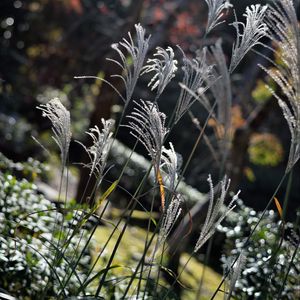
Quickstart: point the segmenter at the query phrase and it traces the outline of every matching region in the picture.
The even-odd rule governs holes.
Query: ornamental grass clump
[[[151,59],[147,57],[150,40],[141,24],[135,25],[135,36],[130,34],[120,42],[112,45],[116,55],[110,61],[120,67],[120,74],[113,74],[125,85],[124,93],[102,78],[104,83],[110,85],[124,103],[124,109],[118,122],[112,119],[100,119],[99,124],[86,130],[91,142],[88,146],[79,141],[89,160],[78,163],[89,170],[87,181],[96,178],[93,190],[85,189],[80,201],[91,205],[71,204],[68,195],[68,179],[70,168],[69,151],[72,146],[72,126],[70,113],[57,98],[39,106],[43,116],[50,120],[54,140],[60,151],[62,169],[58,199],[54,203],[37,193],[36,188],[23,179],[19,181],[13,176],[0,173],[0,283],[5,293],[21,299],[65,299],[72,296],[76,299],[173,299],[178,285],[184,286],[181,282],[181,275],[193,258],[199,258],[198,254],[212,238],[218,229],[226,233],[227,241],[231,243],[223,260],[225,270],[222,281],[210,298],[214,299],[219,292],[227,299],[243,297],[263,297],[267,300],[274,295],[290,298],[295,293],[299,243],[297,227],[288,242],[283,231],[289,226],[284,221],[284,211],[277,200],[281,219],[278,225],[268,208],[273,201],[273,196],[263,212],[258,214],[245,208],[241,211],[234,212],[240,196],[240,190],[231,187],[231,181],[226,174],[226,162],[232,149],[232,109],[235,96],[232,87],[232,75],[248,52],[258,45],[263,45],[261,38],[271,38],[277,45],[275,52],[281,55],[284,64],[271,71],[262,67],[280,87],[288,102],[272,90],[288,122],[292,137],[287,173],[293,168],[300,156],[299,143],[299,88],[299,28],[292,0],[284,0],[269,6],[249,5],[244,14],[245,22],[235,20],[231,25],[236,29],[236,38],[228,65],[221,39],[216,39],[213,44],[200,48],[191,59],[181,48],[157,47]],[[219,176],[204,174],[210,191],[192,207],[189,195],[180,189],[188,169],[202,138],[208,139],[206,132],[208,123],[213,120],[218,130],[217,142],[222,158]],[[190,112],[197,105],[206,118],[199,128],[199,133],[186,158],[176,152],[180,142],[173,138],[172,134],[184,116]],[[141,252],[132,254],[132,259],[125,263],[118,261],[122,255],[120,249],[137,208],[143,210],[147,217],[146,231]],[[194,242],[188,261],[178,270],[171,270],[164,266],[166,260],[171,258],[181,245],[171,248],[169,241],[175,237],[179,229],[181,243],[196,230],[198,238]],[[113,182],[108,177],[109,171],[116,168],[109,158],[116,146],[120,128],[128,130],[135,143]],[[142,179],[137,182],[135,191],[129,191],[120,183],[132,158],[137,156],[135,149],[139,143],[144,146],[147,156],[143,161]],[[224,11],[235,7],[227,0],[206,0],[209,9],[204,45],[207,36],[215,27],[224,22]],[[176,79],[180,90],[170,116],[161,110],[162,97]],[[111,198],[121,191],[127,195],[125,207],[115,219],[110,220],[109,208],[113,205]],[[151,99],[132,99],[140,75],[148,79],[148,89],[154,92]],[[112,229],[103,244],[96,243],[108,223]],[[197,227],[194,211],[201,206],[203,222]],[[226,219],[235,217],[234,224],[221,226]],[[166,284],[162,272],[170,274],[171,279]],[[202,277],[198,293],[201,297]],[[99,78],[84,75],[80,78]],[[285,177],[276,189],[276,194]],[[147,204],[143,199],[151,199]],[[180,80],[179,68],[182,72]],[[151,186],[146,188],[150,180]]]

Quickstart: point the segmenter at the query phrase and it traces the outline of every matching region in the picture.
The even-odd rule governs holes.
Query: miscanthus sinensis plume
[[[163,244],[161,243],[165,242],[176,222],[181,214],[182,210],[181,205],[183,201],[183,198],[181,194],[177,193],[178,194],[174,194],[170,202],[166,208],[163,213],[161,225],[158,236],[158,245]]]
[[[220,191],[218,197],[215,202],[215,192],[212,180],[210,174],[207,180],[209,184],[210,189],[209,196],[209,205],[207,215],[204,223],[201,230],[200,235],[195,245],[194,252],[197,252],[215,232],[217,227],[224,219],[228,214],[235,206],[235,203],[238,198],[240,191],[235,194],[227,207],[224,204],[230,185],[230,180],[225,176],[223,180],[220,183]]]
[[[91,146],[87,147],[80,142],[77,142],[82,145],[90,159],[90,163],[83,165],[90,169],[90,177],[93,173],[97,178],[101,179],[103,175],[105,168],[107,159],[111,145],[113,140],[112,135],[113,135],[112,131],[114,124],[114,120],[111,119],[105,120],[102,118],[101,120],[103,127],[101,131],[96,125],[92,128],[91,128],[86,132],[92,139],[93,143]]]
[[[280,1],[274,1],[273,5],[270,8],[267,23],[269,27],[269,36],[275,46],[275,52],[277,57],[281,59],[281,64],[271,61],[274,67],[267,70],[267,69],[261,66],[267,73],[279,86],[282,92],[288,101],[288,105],[276,91],[270,87],[269,88],[278,101],[289,127],[291,134],[291,144],[288,162],[286,172],[288,172],[300,158],[300,29],[295,8],[292,0],[282,0]]]
[[[158,174],[162,151],[165,138],[169,130],[165,125],[166,116],[164,113],[160,112],[157,103],[153,103],[148,101],[141,100],[138,102],[135,101],[136,106],[133,110],[133,112],[127,117],[131,120],[127,126],[131,129],[130,133],[140,141],[145,147],[151,159],[154,166],[156,176]]]
[[[166,186],[170,193],[170,195],[174,193],[177,185],[178,179],[178,172],[180,168],[182,163],[182,159],[180,155],[176,153],[174,147],[172,143],[169,143],[169,149],[164,146],[163,145],[161,157],[160,170],[162,170],[162,176],[164,181],[164,185]]]
[[[67,157],[69,149],[72,133],[71,132],[71,125],[70,114],[68,110],[64,106],[58,98],[54,98],[47,103],[40,105],[36,108],[42,111],[42,116],[47,118],[51,121],[52,125],[52,129],[53,135],[52,137],[60,149],[62,165],[64,166],[66,165]]]
[[[134,41],[129,31],[128,35],[128,39],[123,38],[123,41],[112,45],[112,48],[117,51],[120,58],[120,62],[114,59],[108,59],[121,67],[122,73],[121,75],[113,75],[113,77],[117,77],[121,78],[125,85],[126,91],[126,96],[125,101],[127,104],[130,100],[134,91],[136,84],[141,72],[148,49],[150,36],[146,37],[145,34],[145,29],[139,24],[135,24],[136,36],[136,44]]]
[[[157,47],[154,56],[156,58],[148,59],[146,64],[143,68],[142,74],[149,73],[154,73],[154,74],[148,85],[152,90],[157,89],[157,93],[158,97],[160,96],[168,84],[174,77],[177,70],[177,61],[174,57],[174,52],[172,48],[168,47],[164,49],[160,47]]]
[[[259,4],[246,7],[246,12],[242,15],[247,19],[245,24],[236,20],[236,21],[232,23],[236,30],[237,37],[232,49],[232,53],[231,62],[229,69],[230,73],[232,73],[244,57],[255,45],[260,44],[260,39],[265,36],[266,36],[268,28],[264,20],[268,5],[263,6]]]
[[[189,109],[196,100],[201,100],[203,95],[208,88],[207,82],[213,82],[213,79],[209,80],[212,75],[211,72],[213,67],[207,64],[207,48],[204,48],[196,58],[191,60],[192,59],[187,58],[182,50],[183,58],[183,65],[182,69],[184,74],[183,80],[180,84],[181,90],[179,97],[178,102],[176,109],[175,120],[176,124],[181,118]],[[204,105],[209,110],[208,106],[205,102]]]
[[[225,21],[221,21],[221,20],[223,16],[223,10],[227,10],[233,6],[228,0],[205,0],[208,6],[208,17],[206,29],[206,34],[207,34],[217,26],[222,23]]]

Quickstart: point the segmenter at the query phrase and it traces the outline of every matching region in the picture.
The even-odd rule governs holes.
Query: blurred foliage
[[[282,240],[282,222],[276,220],[278,219],[274,211],[270,210],[263,216],[248,244],[243,250],[243,254],[246,260],[239,279],[235,287],[234,294],[234,299],[274,299],[278,294],[288,270],[289,264],[296,246],[295,243],[299,243],[299,232],[295,233],[296,228],[290,223],[284,224],[285,230],[285,236]],[[229,215],[223,225],[218,229],[226,234],[226,240],[224,248],[224,255],[222,259],[223,265],[225,269],[232,263],[234,258],[241,252],[245,241],[252,230],[259,220],[261,213],[245,206],[240,199],[235,214]],[[299,270],[297,269],[300,264],[300,254],[298,250],[288,274],[287,280],[284,286],[280,299],[298,299],[299,293]],[[297,242],[292,240],[298,239]]]
[[[256,87],[255,88],[252,92],[252,96],[255,101],[259,103],[264,103],[269,100],[272,96],[272,95],[271,91],[267,88],[266,84],[263,80],[259,79],[258,79],[256,83]]]
[[[39,194],[36,186],[25,179],[18,180],[14,176],[0,172],[0,287],[19,299],[38,299],[43,293],[48,299],[56,295],[60,289],[60,285],[54,274],[57,274],[62,282],[72,269],[70,263],[73,263],[83,249],[88,237],[88,231],[84,230],[74,236],[71,241],[62,258],[54,264],[53,259],[60,241],[67,237],[61,235],[61,228],[66,234],[71,226],[75,226],[80,215],[75,206],[71,203],[67,205],[65,215],[53,203],[46,199],[43,195]],[[84,281],[91,258],[89,251],[92,247],[91,243],[84,252],[76,269],[65,289],[66,295],[75,295],[79,286],[78,278]],[[10,168],[26,171],[29,165],[35,165],[32,160],[22,166],[6,161]],[[40,169],[37,165],[36,170]]]
[[[283,160],[283,156],[284,152],[283,147],[280,141],[274,134],[266,133],[256,133],[251,136],[250,143],[248,150],[250,162],[257,165],[266,166],[272,166],[272,167],[276,166]]]
[[[34,181],[37,177],[38,176],[45,176],[48,170],[48,167],[44,164],[30,157],[26,161],[21,163],[19,162],[16,163],[9,159],[0,152],[0,172],[4,173],[8,172],[9,174],[13,174],[16,176],[20,177],[25,178],[29,181]]]
[[[93,104],[99,93],[97,89],[98,83],[91,89],[88,82],[73,79],[77,75],[97,75],[103,66],[104,61],[110,50],[111,43],[121,38],[121,32],[116,29],[124,24],[127,7],[125,1],[103,1],[85,0],[81,1],[21,0],[2,0],[0,4],[0,79],[0,117],[0,135],[6,138],[0,141],[0,150],[11,158],[22,161],[39,150],[34,143],[30,142],[30,133],[36,136],[36,132],[49,128],[49,123],[41,122],[41,118],[34,108],[38,103],[47,101],[54,96],[60,96],[72,113],[74,120],[74,137],[80,139],[89,123],[89,114],[93,108]]]

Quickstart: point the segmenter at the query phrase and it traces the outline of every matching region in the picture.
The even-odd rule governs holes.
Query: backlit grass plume
[[[245,24],[236,20],[236,21],[232,23],[236,30],[237,37],[232,49],[232,54],[231,63],[229,69],[230,73],[232,73],[244,57],[255,45],[259,44],[260,39],[266,35],[268,28],[264,20],[265,16],[268,6],[262,6],[258,4],[246,8],[246,12],[242,15],[247,19]]]
[[[164,183],[167,187],[171,194],[174,192],[177,184],[178,174],[179,169],[181,165],[181,156],[175,152],[174,147],[172,143],[169,143],[170,149],[167,149],[167,148],[163,146],[161,157],[161,161],[160,168],[163,172]]]
[[[157,88],[157,96],[161,95],[163,91],[175,75],[175,73],[177,70],[177,61],[174,57],[174,52],[172,48],[168,47],[164,49],[158,46],[154,55],[155,58],[147,60],[147,65],[144,66],[142,74],[154,72],[154,74],[148,85],[153,90]]]
[[[211,76],[212,66],[208,65],[206,56],[207,52],[207,48],[204,48],[198,56],[194,59],[188,59],[182,50],[183,56],[183,65],[182,69],[184,74],[182,83],[180,83],[181,88],[181,92],[178,101],[175,118],[175,123],[177,123],[180,119],[190,108],[195,101],[201,99],[201,95],[208,89],[207,82],[212,82],[213,79],[208,80]],[[209,110],[208,105],[209,104],[203,103],[207,110]]]
[[[164,212],[161,225],[158,236],[158,245],[160,245],[164,242],[165,242],[175,224],[179,217],[182,211],[181,207],[182,201],[183,203],[183,198],[181,194],[175,194]]]
[[[42,111],[42,116],[47,118],[51,121],[52,125],[52,131],[54,135],[52,137],[56,143],[59,147],[61,153],[61,157],[62,165],[65,166],[66,164],[70,143],[72,134],[71,131],[71,125],[70,114],[68,110],[64,106],[58,98],[54,98],[47,103],[40,105],[36,108]]]
[[[139,24],[135,24],[136,36],[136,44],[135,44],[129,31],[128,35],[129,39],[123,38],[123,41],[112,45],[112,49],[116,50],[121,60],[121,62],[114,59],[107,59],[117,64],[122,70],[123,74],[119,75],[113,75],[113,77],[117,77],[121,78],[125,85],[126,91],[126,104],[130,101],[138,79],[140,75],[149,46],[149,42],[150,36],[145,37],[145,29]],[[122,48],[125,50],[124,52],[120,49]]]
[[[209,197],[209,205],[207,215],[204,223],[202,227],[200,235],[195,245],[194,252],[197,252],[207,241],[215,232],[217,227],[224,219],[228,214],[235,207],[235,203],[238,198],[240,191],[233,196],[232,199],[227,207],[224,206],[225,199],[227,195],[230,185],[230,180],[225,176],[223,180],[220,183],[220,192],[218,197],[215,202],[215,193],[213,184],[210,174],[207,180],[209,184],[210,188]]]
[[[90,163],[83,165],[90,169],[90,177],[93,173],[97,178],[102,177],[106,164],[107,159],[112,142],[113,141],[112,136],[112,129],[114,125],[114,120],[111,119],[107,120],[101,119],[102,124],[104,129],[100,130],[95,124],[95,127],[91,128],[86,133],[93,139],[93,144],[89,147],[87,147],[80,142],[77,142],[83,146],[90,159]]]
[[[286,119],[291,133],[291,144],[288,162],[286,170],[288,172],[300,158],[300,30],[295,8],[292,0],[284,0],[273,3],[270,9],[270,13],[268,19],[268,24],[270,32],[269,36],[276,46],[276,56],[282,61],[281,65],[273,61],[274,68],[268,70],[262,66],[260,66],[279,86],[282,92],[288,101],[288,104],[284,102],[282,98],[270,86],[269,88],[274,96],[276,97]]]
[[[230,300],[236,284],[239,279],[241,275],[241,273],[245,265],[246,259],[245,255],[241,252],[237,260],[234,264],[232,268],[231,265],[231,263],[228,264],[228,269],[230,270],[229,275],[229,288],[228,293],[227,293],[225,298],[226,300]]]
[[[151,159],[155,169],[156,176],[159,169],[164,140],[169,130],[165,125],[166,115],[158,110],[158,104],[147,101],[140,100],[140,102],[136,102],[136,106],[130,116],[128,116],[131,120],[127,126],[131,129],[130,133],[140,141],[145,147]]]
[[[223,16],[223,11],[228,9],[233,6],[232,5],[228,0],[205,0],[208,6],[208,18],[207,22],[206,31],[207,34],[217,26],[222,23],[225,21],[221,21],[221,20]]]

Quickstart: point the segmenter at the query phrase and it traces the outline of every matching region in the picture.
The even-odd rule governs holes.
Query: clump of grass
[[[194,256],[214,234],[217,228],[232,211],[241,192],[233,193],[228,205],[225,204],[230,195],[230,179],[220,170],[221,177],[218,184],[214,186],[212,176],[208,175],[209,192],[206,198],[208,208],[204,223],[198,230],[199,234],[192,253],[178,275],[172,272],[173,283],[166,285],[160,278],[169,237],[175,227],[188,218],[191,227],[192,220],[188,211],[184,210],[185,195],[178,192],[178,187],[203,136],[210,118],[216,118],[220,131],[220,148],[224,150],[223,161],[227,158],[231,140],[230,134],[232,99],[231,76],[247,53],[255,46],[261,43],[261,38],[268,36],[278,44],[285,66],[278,66],[276,73],[266,71],[281,88],[288,99],[290,107],[273,91],[278,100],[289,125],[292,136],[292,142],[287,171],[291,170],[300,157],[299,138],[299,93],[300,89],[299,76],[299,27],[292,1],[285,0],[280,4],[276,4],[272,7],[257,5],[247,7],[244,15],[245,23],[236,20],[232,24],[236,30],[236,42],[232,45],[231,63],[227,66],[220,39],[210,47],[200,49],[195,59],[189,59],[182,51],[182,61],[177,58],[174,49],[157,47],[154,57],[145,62],[150,40],[141,24],[135,25],[135,40],[129,32],[128,38],[112,46],[117,53],[120,60],[109,59],[120,67],[122,74],[114,74],[124,82],[125,96],[113,87],[124,102],[124,112],[114,131],[114,120],[101,120],[102,128],[96,126],[86,131],[94,143],[90,146],[82,145],[91,161],[83,166],[90,169],[89,177],[96,176],[96,183],[90,195],[83,195],[84,202],[91,199],[95,205],[88,209],[81,207],[75,211],[74,218],[65,226],[68,215],[56,212],[56,220],[53,233],[59,233],[44,238],[50,250],[50,258],[46,260],[42,255],[42,261],[48,263],[50,268],[46,283],[40,291],[41,298],[45,298],[51,289],[52,278],[56,277],[59,284],[53,291],[55,299],[63,299],[70,294],[76,296],[106,297],[108,292],[118,299],[155,297],[159,299],[169,299],[173,294],[173,286],[179,282],[181,274]],[[133,194],[129,194],[128,204],[121,216],[116,222],[107,221],[105,217],[111,194],[124,187],[119,184],[125,170],[128,166],[128,160],[124,165],[119,178],[99,195],[108,168],[107,159],[117,137],[119,125],[128,128],[137,143],[141,143],[147,151],[150,159],[150,166]],[[146,212],[149,217],[148,229],[141,253],[136,254],[137,258],[134,265],[125,266],[115,263],[116,259],[134,210],[138,204],[145,208],[141,200],[143,195],[152,193],[151,210]],[[176,153],[176,140],[165,146],[169,135],[185,114],[198,102],[207,110],[207,118],[191,150],[187,160],[181,163],[180,155]],[[37,108],[52,122],[53,138],[61,151],[62,177],[66,168],[68,175],[68,155],[71,138],[71,120],[69,112],[58,99],[53,99]],[[246,258],[244,249],[252,238],[270,203],[257,220],[248,237],[242,246],[238,255],[232,260],[222,281],[212,297],[216,296],[221,286],[228,276],[230,277],[229,291],[224,297],[231,298],[238,283]],[[113,229],[103,245],[98,249],[95,261],[88,265],[83,277],[78,274],[82,259],[92,242],[100,222],[110,222]],[[175,76],[179,63],[182,63],[183,77],[180,83],[181,91],[171,116],[166,116],[160,109],[159,101],[163,93]],[[139,77],[148,73],[152,75],[148,87],[157,91],[153,101],[135,100],[133,111],[128,115],[129,123],[124,122],[125,112],[129,106]],[[206,34],[210,33],[214,28],[222,22],[222,12],[232,6],[227,0],[207,1],[209,12]],[[161,213],[159,219],[154,221],[153,214],[154,201],[160,197]],[[111,271],[117,268],[127,269],[126,276],[113,276]],[[145,190],[145,183],[152,173],[152,191]],[[95,221],[87,235],[84,231],[89,220],[94,217]],[[67,202],[68,183],[66,180],[64,201]],[[74,290],[68,292],[69,285],[74,282]],[[117,293],[114,285],[122,286]],[[112,248],[109,248],[113,237],[115,238]],[[291,266],[296,255],[291,256]],[[99,263],[104,261],[103,265],[99,269]],[[152,223],[155,228],[150,230]],[[62,262],[65,269],[61,270]]]

